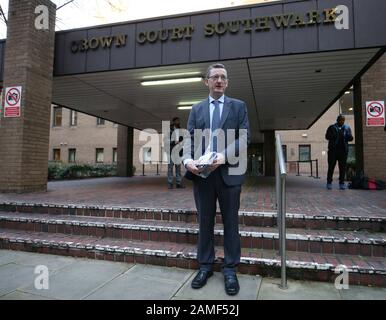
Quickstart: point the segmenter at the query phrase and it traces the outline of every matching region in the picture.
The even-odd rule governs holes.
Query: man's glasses
[[[228,78],[224,75],[219,76],[221,75],[214,75],[216,76],[211,76],[207,78],[217,81],[220,79],[223,81],[226,81]]]

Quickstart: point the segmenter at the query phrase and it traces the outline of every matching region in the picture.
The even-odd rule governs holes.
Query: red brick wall
[[[364,171],[367,176],[381,179],[386,181],[386,133],[383,127],[366,127],[366,101],[377,100],[386,101],[386,53],[368,70],[368,72],[362,76],[362,98],[363,120],[364,157]]]
[[[0,191],[7,192],[40,191],[47,188],[47,176],[50,114],[54,48],[54,30],[56,10],[52,2],[47,0],[10,0],[7,35],[4,64],[4,87],[15,86],[22,86],[21,117],[17,118],[2,118],[0,125]],[[49,30],[39,30],[35,28],[35,8],[39,5],[46,5],[49,9]]]

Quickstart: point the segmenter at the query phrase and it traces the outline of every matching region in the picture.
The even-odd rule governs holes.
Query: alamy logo
[[[43,265],[40,265],[36,266],[34,273],[38,275],[35,279],[34,284],[36,290],[48,290],[49,288],[49,271],[47,266]]]
[[[349,288],[349,273],[347,267],[344,265],[338,265],[334,270],[336,274],[339,274],[335,280],[335,287],[337,290],[341,290],[343,289],[348,290]]]
[[[43,5],[40,5],[35,8],[35,14],[39,15],[35,18],[35,28],[38,30],[48,30],[49,28],[49,11],[47,6]]]
[[[335,28],[339,30],[348,30],[349,28],[349,9],[347,6],[343,5],[340,5],[335,8],[336,17],[335,24]]]

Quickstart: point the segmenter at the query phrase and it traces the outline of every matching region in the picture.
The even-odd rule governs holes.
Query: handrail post
[[[145,176],[145,172],[144,174],[145,169],[145,165],[143,162],[142,169],[142,176]]]
[[[310,177],[313,177],[313,170],[312,161],[310,158]]]
[[[276,134],[276,155],[275,159],[276,165],[275,171],[276,175],[276,194],[277,212],[277,216],[279,236],[279,241],[280,247],[279,251],[281,256],[281,283],[279,287],[284,290],[288,288],[287,284],[286,271],[286,200],[285,196],[286,188],[285,184],[286,174],[286,170],[280,136],[279,134]]]

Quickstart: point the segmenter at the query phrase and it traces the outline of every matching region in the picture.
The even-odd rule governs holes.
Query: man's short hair
[[[337,122],[341,119],[343,119],[341,118],[345,119],[345,116],[343,114],[339,114],[336,120]]]
[[[214,69],[224,69],[226,70],[225,66],[223,64],[219,63],[215,63],[215,64],[210,65],[207,70],[206,77],[208,79],[210,75],[211,70]]]
[[[178,117],[174,117],[172,120],[173,124],[175,121],[175,120],[179,119],[177,120],[181,119]]]

